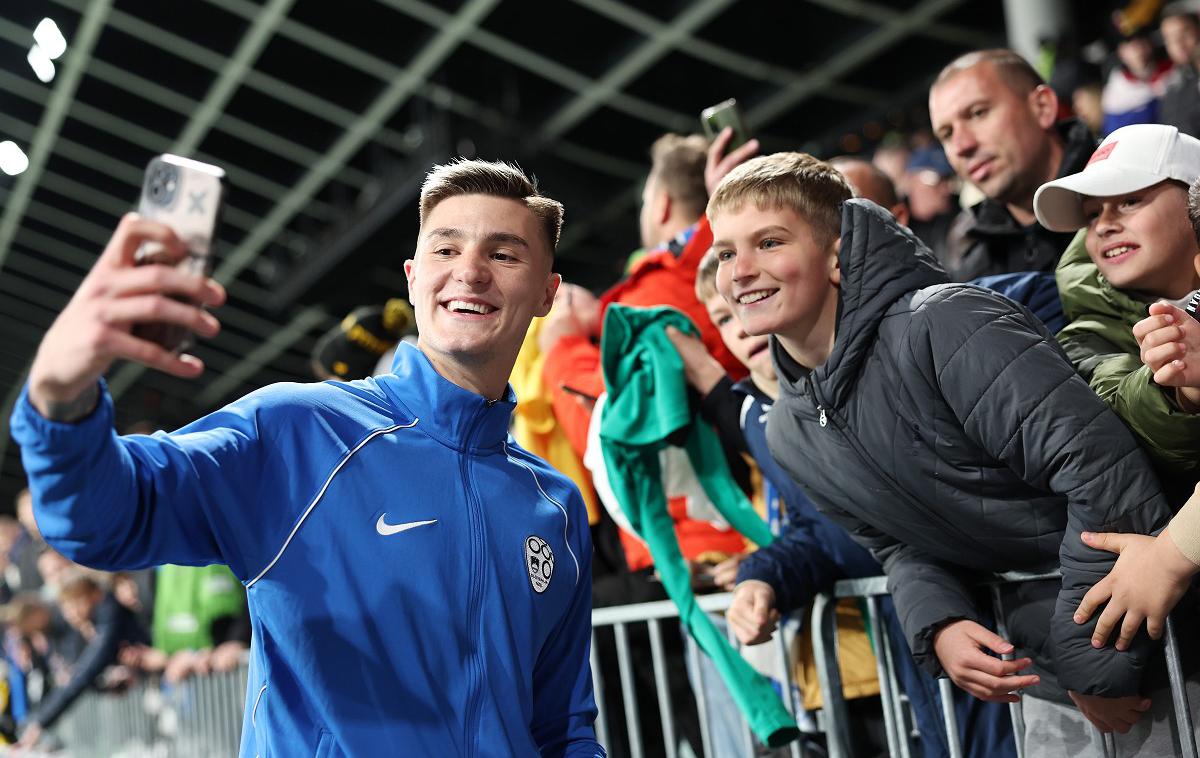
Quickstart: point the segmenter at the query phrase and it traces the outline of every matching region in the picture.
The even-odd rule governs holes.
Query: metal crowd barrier
[[[858,598],[864,600],[868,608],[878,667],[889,754],[894,758],[910,758],[910,749],[894,664],[891,658],[887,629],[879,614],[879,598],[888,595],[885,576],[838,581],[832,593],[819,594],[812,611],[813,647],[823,699],[829,758],[850,758],[849,722],[837,661],[837,629],[833,609],[839,598]],[[1176,725],[1180,741],[1180,754],[1184,758],[1199,758],[1184,675],[1173,621],[1168,617],[1163,640],[1165,657]],[[1059,573],[1027,574],[1014,572],[1001,575],[988,585],[999,636],[1008,639],[1000,588],[1006,584],[1062,578]],[[952,683],[947,677],[938,681],[944,724],[951,758],[961,758],[963,754],[954,707]],[[1024,758],[1024,721],[1021,702],[1009,706],[1018,758]],[[1106,757],[1115,755],[1110,739],[1102,738]],[[1012,660],[1011,652],[1003,659]]]
[[[662,639],[664,621],[679,627],[678,610],[671,600],[594,609],[592,619],[592,673],[599,714],[596,722],[597,736],[602,745],[610,745],[609,719],[604,708],[606,687],[619,686],[631,758],[642,758],[646,746],[643,739],[628,638],[629,625],[646,624],[649,632],[656,700],[662,720],[663,751],[668,758],[677,758],[679,734],[674,721],[671,694],[668,687]],[[715,754],[712,748],[710,707],[705,700],[704,666],[699,665],[699,646],[690,641],[688,654],[700,685],[692,688],[699,720],[701,745],[700,758],[727,758]],[[604,682],[597,655],[596,629],[612,626],[616,642],[619,683]],[[789,713],[797,715],[797,700],[792,683],[789,653],[783,634],[777,633],[772,644],[778,644],[782,671],[774,679],[786,683],[782,700]],[[732,595],[725,593],[697,597],[697,605],[707,613],[722,612],[728,609]],[[742,744],[745,756],[755,756],[756,743],[745,720],[741,717]],[[803,745],[798,739],[785,749],[790,758],[808,758]],[[727,636],[733,646],[740,651],[740,645],[731,627]]]
[[[238,753],[246,688],[247,669],[244,664],[236,670],[192,678],[171,687],[154,678],[143,679],[121,693],[86,692],[54,726],[52,734],[63,745],[63,752],[54,754],[76,758],[226,758]]]

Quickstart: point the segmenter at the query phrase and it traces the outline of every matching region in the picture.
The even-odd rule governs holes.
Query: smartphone
[[[219,167],[164,153],[150,160],[145,171],[138,212],[141,216],[169,226],[186,243],[188,254],[177,266],[197,275],[209,276],[213,269],[215,241],[225,194],[225,172]],[[195,340],[189,329],[174,324],[149,323],[136,325],[134,335],[155,342],[175,353],[188,349]],[[163,248],[156,243],[144,243],[136,253],[136,264],[141,265],[160,262]]]
[[[710,142],[716,138],[725,127],[733,127],[733,135],[726,149],[726,154],[749,141],[749,134],[737,100],[732,98],[705,109],[701,113],[701,122],[705,133]]]

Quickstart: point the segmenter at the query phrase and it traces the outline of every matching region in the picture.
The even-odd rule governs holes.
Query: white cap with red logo
[[[1048,230],[1060,232],[1074,231],[1088,225],[1082,210],[1082,198],[1116,196],[1146,188],[1168,179],[1174,179],[1189,185],[1200,176],[1200,140],[1179,132],[1176,127],[1158,124],[1137,124],[1116,129],[1102,142],[1082,171],[1044,184],[1037,191],[1034,198],[1034,208],[1037,219]]]

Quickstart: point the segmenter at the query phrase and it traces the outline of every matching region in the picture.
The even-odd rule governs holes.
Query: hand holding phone
[[[224,171],[218,167],[165,153],[152,159],[146,168],[138,212],[141,217],[169,226],[186,246],[187,256],[174,265],[181,271],[197,276],[207,277],[213,269],[215,237],[224,195]],[[162,322],[139,323],[134,329],[134,336],[154,342],[175,353],[185,350],[193,343],[193,334],[181,325]],[[146,243],[139,248],[135,260],[138,265],[170,262],[164,257],[162,247],[154,243]]]
[[[710,196],[720,182],[731,170],[757,153],[759,146],[758,140],[750,138],[736,100],[730,99],[702,111],[701,120],[705,132],[711,142],[707,156],[705,172],[705,180],[706,188]]]
[[[29,374],[29,401],[46,418],[69,423],[87,415],[96,404],[98,380],[117,359],[130,360],[178,377],[192,378],[204,371],[200,359],[134,334],[139,324],[165,324],[185,334],[193,333],[212,338],[220,329],[218,321],[204,309],[221,305],[226,298],[223,286],[194,270],[199,262],[202,271],[211,266],[211,259],[198,259],[194,242],[191,246],[167,225],[131,213],[122,218],[107,246],[41,342]],[[169,265],[145,265],[153,260]]]
[[[750,138],[740,108],[736,99],[731,98],[703,110],[700,117],[706,137],[711,143],[726,128],[732,128],[732,136],[726,146],[727,150],[732,151],[745,144]]]

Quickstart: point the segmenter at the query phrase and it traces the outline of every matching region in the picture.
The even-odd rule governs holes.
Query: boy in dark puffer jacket
[[[877,205],[851,198],[851,191],[837,171],[806,154],[784,153],[751,160],[730,173],[712,195],[708,209],[720,264],[716,285],[749,334],[769,334],[782,392],[769,417],[768,440],[773,455],[827,515],[840,523],[882,563],[916,659],[982,699],[1016,703],[1015,691],[1032,688],[1037,697],[1026,699],[1026,720],[1046,698],[1075,703],[1103,731],[1128,732],[1152,705],[1142,694],[1144,673],[1157,648],[1143,633],[1126,652],[1091,647],[1089,626],[1071,622],[1082,595],[1112,567],[1112,555],[1089,550],[1078,538],[1083,530],[1148,532],[1165,524],[1170,512],[1152,468],[1126,427],[1080,379],[1049,333],[1028,311],[1000,295],[967,285],[951,285],[924,246]],[[1039,571],[1061,567],[1064,580],[1024,585],[1007,598],[1009,628],[1024,657],[1002,662],[986,652],[1008,655],[1015,647],[982,626],[972,587],[980,579],[1004,571]],[[1088,737],[1081,718],[1078,736],[1060,725],[1026,733],[1029,754],[1062,755]],[[1168,714],[1170,699],[1156,697],[1152,707]]]

